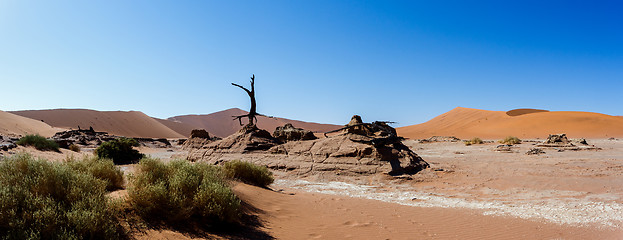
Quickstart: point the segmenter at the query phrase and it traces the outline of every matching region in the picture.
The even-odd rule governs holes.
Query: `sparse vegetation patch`
[[[117,215],[111,202],[105,195],[106,182],[97,178],[86,172],[72,168],[69,164],[48,162],[42,159],[35,159],[31,156],[23,154],[7,158],[0,162],[0,239],[118,239],[120,235]]]
[[[132,147],[139,146],[139,142],[134,139],[128,138],[121,138],[102,143],[95,151],[95,153],[99,158],[104,159],[112,159],[115,164],[122,164],[135,163],[140,159],[144,157],[144,155],[140,153]]]
[[[105,181],[106,185],[106,190],[110,191],[123,188],[124,180],[123,176],[123,172],[116,166],[115,166],[113,161],[109,159],[98,159],[94,157],[85,157],[83,160],[67,159],[66,164],[75,170],[80,172],[87,173],[93,176],[98,179]]]
[[[39,135],[27,135],[17,140],[16,144],[24,146],[32,146],[41,151],[59,151],[59,145],[55,142]]]
[[[227,183],[221,169],[216,166],[198,163],[193,164],[183,160],[178,160],[166,163],[154,159],[144,158],[139,163],[136,175],[131,177],[131,187],[129,191],[129,199],[133,207],[142,218],[148,220],[160,220],[171,223],[187,220],[197,216],[203,220],[210,219],[216,221],[233,222],[239,220],[241,203]]]
[[[510,145],[520,144],[523,141],[518,138],[513,136],[509,136],[499,141],[499,143]]]
[[[483,144],[483,142],[480,138],[476,137],[473,138],[469,140],[465,141],[465,145],[468,146],[474,144]]]
[[[69,145],[68,149],[75,152],[80,152],[81,150],[81,149],[78,145],[72,144],[70,145]]]
[[[257,186],[262,187],[266,187],[275,181],[271,173],[265,166],[261,166],[253,164],[253,163],[237,160],[226,162],[223,166],[224,170],[228,177],[237,179],[246,183]]]

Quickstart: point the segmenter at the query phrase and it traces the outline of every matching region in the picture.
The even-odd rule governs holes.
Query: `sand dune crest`
[[[43,122],[24,117],[7,112],[0,111],[0,134],[7,135],[15,135],[38,134],[47,137],[54,135],[58,131],[62,131],[62,129],[58,129],[54,128],[47,124]]]
[[[15,114],[37,120],[42,120],[51,125],[51,126],[70,129],[78,129],[78,127],[85,129],[92,127],[97,131],[103,131],[115,135],[130,137],[167,138],[182,138],[183,136],[156,120],[139,111],[99,111],[83,109],[53,109],[51,110],[39,110],[19,111],[11,112]]]
[[[573,138],[598,138],[623,137],[623,118],[619,117],[596,113],[584,112],[557,111],[552,112],[529,109],[522,109],[510,111],[513,116],[509,116],[508,112],[482,110],[458,107],[450,111],[438,116],[427,122],[420,124],[398,128],[399,135],[409,138],[427,138],[432,136],[441,135],[455,136],[461,138],[478,137],[492,139],[502,138],[506,136],[516,136],[522,138],[545,138],[549,134],[564,133]]]

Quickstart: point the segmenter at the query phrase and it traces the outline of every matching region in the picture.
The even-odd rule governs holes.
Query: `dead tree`
[[[254,73],[250,80],[251,86],[251,91],[246,88],[240,85],[233,83],[231,83],[231,84],[240,88],[244,90],[249,95],[251,103],[251,107],[249,113],[244,115],[236,116],[232,116],[235,117],[233,118],[238,120],[241,126],[243,125],[241,119],[241,118],[248,117],[249,121],[249,124],[253,124],[255,119],[256,123],[257,121],[257,117],[258,115],[262,116],[262,114],[258,114],[256,110],[256,103],[254,87]]]

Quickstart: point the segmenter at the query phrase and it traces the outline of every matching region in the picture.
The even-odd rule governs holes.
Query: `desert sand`
[[[41,135],[45,137],[50,137],[59,131],[62,131],[62,129],[54,128],[47,124],[43,122],[13,114],[8,112],[0,111],[0,135],[12,135],[19,136],[17,135],[37,134]]]
[[[201,115],[185,115],[172,117],[168,119],[173,121],[182,123],[207,130],[211,135],[219,137],[226,137],[232,134],[242,128],[238,121],[234,121],[232,116],[248,114],[248,112],[236,108],[226,110],[217,112],[211,114]],[[258,127],[266,130],[272,133],[276,127],[285,125],[287,123],[292,123],[296,128],[301,128],[315,132],[326,132],[343,127],[338,125],[313,123],[287,119],[274,117],[272,118],[262,116],[258,116]],[[247,118],[243,119],[243,124],[246,124]]]
[[[398,133],[415,138],[423,138],[434,135],[452,135],[464,138],[476,136],[496,140],[508,135],[520,136],[525,142],[510,147],[504,152],[496,151],[499,143],[491,142],[466,146],[461,142],[439,142],[425,143],[408,139],[405,144],[429,163],[431,167],[413,175],[391,176],[384,173],[352,175],[327,172],[301,176],[285,169],[273,170],[276,180],[268,190],[234,182],[234,191],[245,203],[249,214],[258,219],[258,224],[251,226],[253,231],[214,233],[199,235],[163,228],[148,229],[132,234],[138,239],[204,239],[208,238],[277,239],[623,239],[623,140],[609,138],[621,131],[622,118],[593,113],[573,112],[551,112],[529,109],[501,112],[457,108],[426,123],[398,129]],[[526,155],[540,140],[522,137],[517,131],[527,136],[545,137],[550,133],[566,132],[569,138],[603,136],[598,138],[588,137],[588,143],[599,149],[572,151],[554,147],[544,148],[545,153],[538,155]],[[2,155],[26,152],[56,161],[72,156],[78,158],[92,153],[92,149],[84,149],[80,154],[63,149],[59,153],[38,151],[31,147],[20,147]],[[165,161],[189,155],[178,145],[165,148],[139,147],[140,152]],[[48,126],[40,121],[0,112],[17,122]],[[221,121],[234,129],[239,123],[231,120],[232,112],[220,113]],[[146,125],[143,129],[163,132],[161,126],[173,131],[162,123],[154,125]],[[128,174],[132,173],[134,165],[125,165],[120,168]],[[117,197],[125,195],[124,190],[110,194]],[[182,127],[192,125],[182,121]],[[132,122],[128,127],[137,128]],[[607,129],[608,139],[603,135]]]
[[[421,124],[397,128],[398,134],[406,138],[417,139],[428,138],[434,136],[452,136],[469,139],[475,137],[490,139],[496,139],[508,136],[516,136],[520,138],[545,138],[550,134],[564,133],[575,138],[600,138],[623,137],[623,118],[603,114],[586,112],[553,112],[529,109],[512,110],[508,112],[498,111],[490,111],[458,107],[450,111]]]
[[[129,137],[162,138],[183,138],[185,137],[152,118],[141,112],[135,111],[99,111],[83,109],[53,109],[51,110],[40,110],[18,111],[10,112],[18,115],[37,120],[42,120],[46,123],[56,127],[70,129],[78,129],[78,127],[85,129],[89,129],[89,127],[93,127],[95,131],[107,132],[114,135]]]
[[[191,135],[192,130],[201,128],[199,127],[190,125],[185,123],[179,122],[174,121],[166,119],[152,118],[154,119],[172,130],[178,133],[188,139]]]
[[[546,154],[526,156],[525,152],[534,147],[536,142],[526,142],[514,146],[511,153],[494,151],[497,143],[467,146],[460,142],[421,143],[414,141],[405,142],[430,163],[432,167],[414,175],[409,175],[396,178],[384,174],[353,176],[329,174],[298,176],[284,170],[274,171],[277,180],[268,190],[235,182],[234,191],[249,207],[251,215],[259,217],[260,223],[257,230],[277,239],[621,239],[623,235],[623,177],[620,171],[623,167],[623,140],[590,139],[589,143],[599,146],[602,150],[558,152],[555,148],[545,148]],[[136,236],[140,239],[197,239],[206,238],[169,229],[152,229]],[[215,235],[208,238],[244,238],[245,235]],[[152,148],[150,156],[164,156]]]

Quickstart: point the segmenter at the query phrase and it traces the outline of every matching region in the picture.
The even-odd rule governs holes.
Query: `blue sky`
[[[255,73],[258,111],[264,114],[315,122],[345,124],[353,114],[360,114],[366,121],[383,120],[396,121],[399,127],[424,122],[457,106],[504,111],[516,108],[539,108],[559,111],[578,110],[623,116],[623,13],[623,6],[616,1],[303,1],[24,1],[0,0],[0,109],[5,111],[30,109],[83,108],[102,110],[136,110],[161,118],[185,114],[204,114],[235,107],[249,109],[248,96],[230,83],[234,82],[248,86],[249,77]]]

